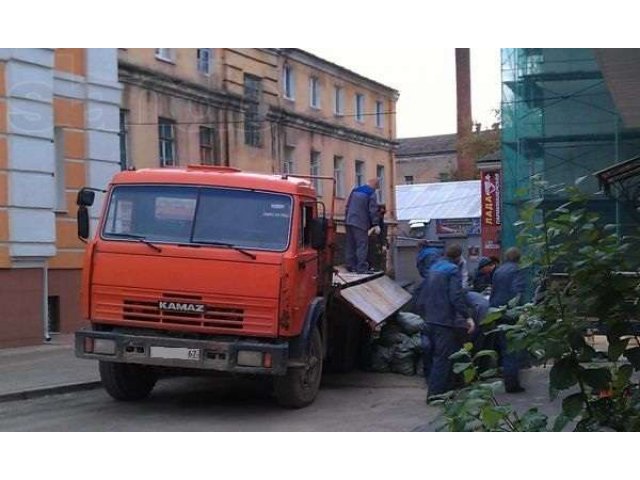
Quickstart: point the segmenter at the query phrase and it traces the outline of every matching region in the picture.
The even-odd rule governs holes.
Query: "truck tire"
[[[314,328],[310,340],[308,352],[305,356],[305,367],[289,368],[287,374],[283,377],[278,377],[274,379],[274,386],[275,394],[278,404],[286,408],[298,409],[303,408],[313,403],[318,393],[322,376],[323,362],[323,350],[322,339],[318,328]]]
[[[121,401],[138,401],[147,398],[153,389],[157,381],[157,376],[152,372],[150,368],[145,366],[99,361],[99,370],[102,383],[109,395],[115,399]]]

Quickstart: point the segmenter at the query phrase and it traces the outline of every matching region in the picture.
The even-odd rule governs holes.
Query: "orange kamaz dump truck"
[[[333,265],[335,229],[332,205],[325,209],[308,179],[283,176],[251,174],[224,167],[195,166],[179,169],[127,171],[116,175],[106,191],[103,210],[94,233],[90,235],[88,208],[94,203],[95,190],[84,188],[78,194],[78,236],[87,241],[82,280],[82,313],[90,325],[76,333],[76,356],[99,361],[100,377],[108,393],[117,400],[130,401],[145,399],[163,374],[225,372],[229,374],[271,377],[276,400],[285,407],[300,408],[309,405],[317,397],[324,365],[329,361],[340,369],[353,365],[356,345],[363,325],[376,328],[410,299],[408,294],[382,273],[366,276],[349,274]]]

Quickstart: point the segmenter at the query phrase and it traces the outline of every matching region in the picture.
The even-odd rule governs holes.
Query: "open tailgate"
[[[411,295],[392,279],[382,273],[378,273],[370,275],[350,273],[340,267],[335,274],[333,284],[337,291],[337,296],[349,304],[364,317],[371,328],[378,331],[387,319],[396,313],[411,300]]]

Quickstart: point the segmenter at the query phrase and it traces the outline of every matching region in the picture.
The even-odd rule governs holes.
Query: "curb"
[[[39,398],[47,396],[91,390],[96,389],[102,386],[101,381],[95,381],[89,382],[63,385],[51,387],[46,387],[18,392],[5,394],[0,394],[0,404],[5,403],[22,400],[27,400]]]

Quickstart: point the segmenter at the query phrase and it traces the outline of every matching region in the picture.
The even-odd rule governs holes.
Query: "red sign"
[[[482,222],[483,226],[501,226],[501,173],[498,171],[482,172]]]
[[[482,198],[482,256],[500,256],[500,237],[501,215],[501,171],[484,171],[481,178]]]

